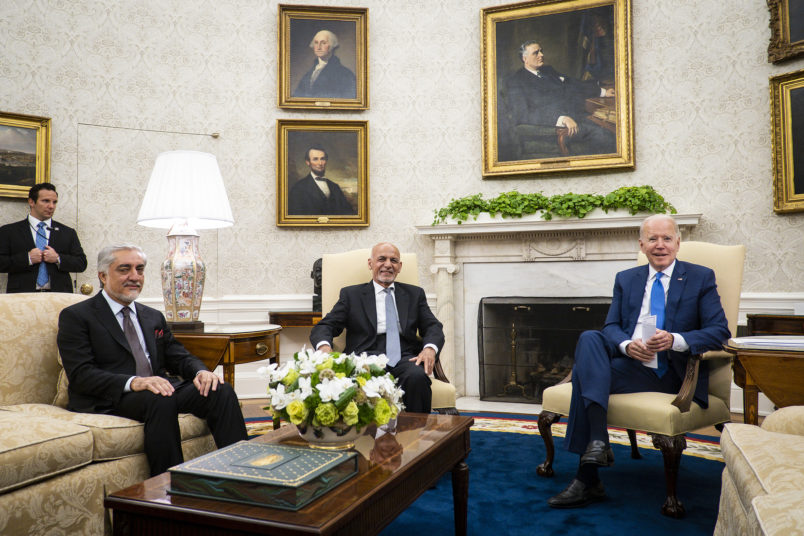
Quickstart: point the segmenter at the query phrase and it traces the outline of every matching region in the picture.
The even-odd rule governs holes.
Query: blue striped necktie
[[[44,222],[40,222],[37,226],[35,246],[39,249],[44,251],[47,245],[48,240],[44,230],[46,226]],[[44,287],[47,283],[49,279],[46,263],[43,258],[39,265],[36,283],[38,288]]]
[[[656,329],[664,329],[665,315],[665,291],[660,279],[665,275],[661,272],[657,272],[655,276],[655,280],[651,290],[650,301],[650,306],[651,314],[656,316]],[[658,361],[656,373],[660,378],[664,375],[667,370],[667,351],[662,351],[657,354]]]
[[[386,349],[385,353],[388,358],[388,365],[393,367],[397,365],[401,358],[401,352],[398,321],[398,317],[393,297],[393,288],[387,288],[383,290],[386,294],[385,301],[386,325]]]

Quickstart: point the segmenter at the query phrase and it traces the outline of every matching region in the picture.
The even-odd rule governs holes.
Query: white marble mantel
[[[631,215],[626,212],[605,213],[597,209],[584,218],[557,218],[547,221],[535,216],[514,219],[492,218],[487,213],[463,223],[417,226],[417,232],[433,240],[433,263],[429,269],[436,275],[437,315],[444,325],[446,340],[440,359],[447,376],[456,387],[459,395],[477,396],[479,387],[477,355],[477,307],[481,296],[611,296],[611,288],[615,272],[633,264],[637,256],[639,226],[646,215]],[[683,238],[687,238],[690,229],[699,223],[702,214],[673,215],[679,225]]]

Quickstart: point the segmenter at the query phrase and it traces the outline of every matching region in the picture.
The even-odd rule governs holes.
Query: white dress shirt
[[[650,293],[656,277],[657,272],[652,266],[648,265],[649,274],[643,294],[643,299],[638,320],[633,333],[631,339],[623,341],[620,345],[621,352],[627,356],[626,347],[636,339],[642,339],[642,329],[643,319],[650,314]],[[661,272],[665,275],[660,281],[664,289],[666,302],[671,277],[675,267],[676,261]],[[672,333],[673,337],[673,341],[672,350],[679,352],[688,350],[689,346],[681,335],[677,333]]]

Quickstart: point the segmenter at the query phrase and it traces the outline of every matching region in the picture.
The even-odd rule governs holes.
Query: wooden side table
[[[245,331],[222,331],[208,330],[202,333],[194,332],[174,332],[174,337],[185,346],[188,351],[202,360],[209,370],[214,370],[217,366],[222,365],[224,381],[234,387],[235,371],[235,365],[268,359],[274,362],[278,362],[279,350],[278,335],[282,328],[277,325],[269,325],[266,329]]]
[[[282,327],[311,327],[318,323],[322,317],[322,312],[304,311],[269,311],[270,321]]]
[[[804,391],[801,387],[804,383],[804,352],[791,349],[738,348],[727,343],[725,350],[735,356],[734,366],[736,383],[743,388],[744,410],[744,422],[748,424],[758,424],[758,392],[762,392],[778,407],[804,404]]]

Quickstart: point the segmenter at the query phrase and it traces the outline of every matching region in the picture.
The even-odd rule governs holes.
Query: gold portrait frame
[[[635,164],[634,145],[633,108],[631,0],[537,0],[483,9],[481,13],[482,41],[481,75],[482,89],[482,111],[483,177],[492,178],[512,175],[621,168],[633,168]],[[571,71],[580,71],[584,61],[581,48],[591,41],[581,41],[576,29],[575,39],[567,39],[575,27],[588,30],[592,17],[603,19],[605,44],[608,87],[614,90],[614,97],[584,99],[584,109],[578,108],[584,120],[597,123],[588,129],[604,128],[612,134],[603,133],[608,139],[605,150],[595,151],[595,145],[587,145],[588,149],[570,150],[566,143],[568,128],[560,129],[556,124],[524,125],[515,121],[523,121],[511,104],[513,92],[507,85],[524,67],[519,45],[534,40],[556,43],[578,42],[577,46],[555,47],[558,51],[550,61],[549,51],[544,53],[547,65],[556,65],[555,72],[564,76],[561,63],[572,67]],[[573,81],[575,73],[571,72],[566,76]],[[604,151],[617,147],[612,153]]]
[[[278,60],[278,104],[279,108],[302,109],[366,110],[369,106],[368,32],[368,8],[300,6],[279,4],[278,9],[279,13]],[[316,62],[315,52],[310,50],[313,38],[321,29],[335,32],[339,44],[328,65],[315,76],[320,81],[315,89],[311,82]],[[349,77],[355,78],[353,84]]]
[[[368,121],[336,120],[277,120],[277,227],[364,227],[369,226]],[[323,150],[327,158],[325,176],[329,196],[325,201],[311,174],[312,168],[306,161],[309,149]],[[346,211],[335,209],[337,213],[320,213],[319,203],[343,203],[344,198],[349,205]]]
[[[0,112],[0,133],[9,135],[0,136],[0,156],[0,160],[19,161],[34,165],[8,166],[2,166],[4,172],[0,176],[0,197],[27,198],[30,188],[35,184],[49,182],[50,178],[50,166],[51,118],[26,115],[14,113]],[[20,170],[10,169],[15,167],[26,168],[34,167],[33,181],[28,177],[19,177]],[[31,150],[36,151],[31,158]]]
[[[768,48],[768,61],[776,63],[804,54],[804,35],[791,36],[791,21],[804,17],[804,13],[791,13],[790,0],[767,0],[770,17],[771,38]]]
[[[772,142],[774,189],[774,211],[777,213],[804,212],[804,69],[770,78],[770,93],[772,124]],[[795,151],[798,146],[798,155]]]

